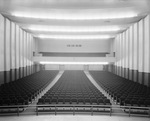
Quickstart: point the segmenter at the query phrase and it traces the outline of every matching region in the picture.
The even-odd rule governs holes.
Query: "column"
[[[144,23],[143,19],[139,21],[138,25],[139,25],[138,33],[139,37],[138,35],[139,41],[139,42],[138,46],[139,44],[138,48],[139,52],[138,50],[138,82],[141,84],[145,83],[144,82],[144,72],[143,74],[144,68],[143,69],[144,65],[143,67],[144,63],[144,60],[143,62],[144,58]]]
[[[119,64],[118,65],[119,61],[119,36],[117,35],[115,39],[115,43],[116,47],[115,54],[116,59],[115,66],[115,74],[118,75],[119,75],[118,71],[119,72],[118,70]]]
[[[20,42],[20,44],[19,42],[20,46],[19,50],[20,48],[19,55],[20,60],[19,67],[20,65],[19,74],[19,78],[22,78],[24,74],[24,73],[23,69],[24,71],[23,67],[24,61],[23,62],[24,58],[23,55],[24,57],[24,53],[23,49],[24,51],[23,46],[24,48],[23,43],[23,33],[22,29],[19,29],[20,33],[20,37],[19,35],[20,39],[19,38]]]
[[[120,47],[119,45],[120,49],[119,47],[120,53],[119,60],[120,58],[119,65],[119,75],[122,76],[122,37],[120,33],[119,37],[120,35],[119,40]]]
[[[4,18],[0,13],[0,85],[4,83],[5,82],[4,79],[4,63],[5,65],[4,60]]]
[[[26,75],[26,33],[27,32],[23,31],[23,54],[24,52],[23,57],[24,58],[23,61],[24,65],[23,63],[24,73],[24,78]]]
[[[29,74],[29,34],[27,32],[26,45],[27,45],[26,48],[26,57],[27,63],[26,61],[27,65],[26,67],[27,73],[28,76]]]
[[[31,40],[32,42],[32,36],[30,34],[29,44],[30,52],[29,50],[29,55],[30,67],[30,76],[32,73],[32,45]]]
[[[28,71],[29,69],[28,75],[32,74],[31,73],[31,45],[30,47],[31,41],[31,35],[29,34],[28,47],[28,64],[29,68]]]
[[[32,60],[33,52],[33,36],[31,39],[31,58]],[[33,75],[33,61],[31,61],[31,72]]]
[[[11,81],[14,81],[15,79],[15,58],[16,50],[15,52],[16,45],[15,32],[15,25],[12,21],[11,24],[11,32],[10,36],[11,34],[10,38],[11,36],[10,41],[11,39],[10,48],[10,63],[11,71],[10,69],[11,73],[10,71],[10,77]]]
[[[122,68],[122,77],[125,77],[125,49],[126,51],[125,46],[125,32],[123,32],[122,35],[122,41],[121,39],[122,43],[121,47],[122,51],[122,56],[121,61],[122,59],[122,66],[121,64]]]
[[[138,80],[138,34],[137,36],[138,32],[137,34],[138,25],[136,22],[133,26],[133,46],[134,44],[133,53],[133,70],[134,68],[133,78],[134,82],[137,82]]]
[[[16,26],[16,49],[15,47],[16,51],[16,56],[15,60],[16,64],[15,62],[16,68],[16,79],[19,79],[19,54],[20,42],[19,37],[20,39],[19,35],[20,37],[19,33],[20,34],[19,30],[19,26],[17,24]]]
[[[4,71],[5,75],[4,78],[5,76],[5,83],[11,82],[10,81],[10,21],[9,20],[5,18],[5,38],[4,45],[5,51],[4,49],[4,54],[5,60],[4,58],[5,62],[5,65],[4,63],[5,69],[5,73]]]
[[[129,80],[133,80],[133,53],[134,49],[133,40],[133,27],[132,25],[129,29]]]
[[[30,74],[32,74],[32,64],[33,66],[32,62],[32,58],[33,54],[32,45],[33,38],[30,34]]]
[[[126,39],[125,43],[126,47],[125,45],[126,50],[124,51],[126,51],[125,54],[125,69],[126,67],[125,78],[128,79],[129,79],[129,28],[126,32]]]
[[[150,15],[148,15],[144,20],[144,85],[146,85],[150,87]]]

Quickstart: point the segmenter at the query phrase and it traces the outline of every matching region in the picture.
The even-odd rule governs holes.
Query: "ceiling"
[[[11,20],[15,22],[22,28],[32,34],[36,37],[42,37],[39,35],[46,35],[51,38],[56,39],[58,35],[60,37],[57,39],[67,39],[68,35],[70,40],[73,34],[73,39],[80,39],[80,35],[81,37],[91,36],[90,39],[95,39],[91,37],[102,35],[106,35],[110,37],[110,38],[114,38],[116,34],[117,34],[125,30],[132,24],[138,21],[145,16],[150,13],[150,0],[0,0],[0,13]],[[100,38],[94,38],[97,39],[102,39]]]

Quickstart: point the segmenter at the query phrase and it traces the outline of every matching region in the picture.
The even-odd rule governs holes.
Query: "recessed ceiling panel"
[[[3,15],[16,23],[22,28],[35,36],[39,36],[42,34],[48,35],[52,37],[53,36],[60,35],[67,36],[70,34],[78,36],[83,36],[88,35],[93,36],[104,35],[108,34],[110,36],[114,36],[119,33],[125,30],[132,24],[138,21],[150,13],[150,0],[0,0],[0,13],[3,14]],[[50,31],[53,29],[49,29],[49,31],[45,31],[41,29],[40,31],[31,29],[32,26],[59,26],[61,27],[58,27],[57,31]],[[105,27],[103,30],[93,32],[91,28],[93,26],[97,27],[106,26],[116,26],[121,29],[116,31],[112,31],[113,27],[106,31]],[[61,26],[65,27],[65,28],[70,27],[70,28],[75,27],[81,28],[77,31],[71,32],[71,30],[69,31],[62,31]],[[82,31],[84,27],[87,28],[89,27],[90,32],[86,32]]]

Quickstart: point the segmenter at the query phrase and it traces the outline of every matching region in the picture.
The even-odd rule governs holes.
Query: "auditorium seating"
[[[27,105],[32,102],[43,89],[51,82],[58,72],[59,71],[41,71],[39,72],[26,77],[19,79],[18,80],[3,84],[0,87],[0,106],[4,106],[21,105]]]
[[[61,105],[65,106],[72,105],[78,106],[103,105],[111,105],[110,100],[105,97],[90,81],[84,73],[83,71],[65,71],[64,73],[53,87],[44,94],[38,101],[37,105],[41,105],[45,106],[49,105],[50,107],[54,105],[57,106]],[[107,109],[107,106],[106,107]]]
[[[131,106],[146,107],[150,107],[150,88],[143,85],[129,80],[118,76],[108,72],[102,71],[90,71],[90,73],[96,81],[111,97],[119,104],[123,106]]]

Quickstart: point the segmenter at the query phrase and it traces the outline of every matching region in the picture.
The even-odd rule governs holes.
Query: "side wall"
[[[120,34],[115,38],[115,42],[116,50],[115,49],[117,61],[116,62],[112,68],[113,68],[111,71],[120,76],[141,84],[145,85],[150,86],[150,15],[149,15],[137,23],[136,23],[131,26],[124,32]]]
[[[35,66],[35,65],[32,61],[33,48],[34,43],[32,35],[24,31],[17,25],[1,15],[0,16],[0,85],[4,83],[7,83],[29,75],[35,72],[36,71]]]

